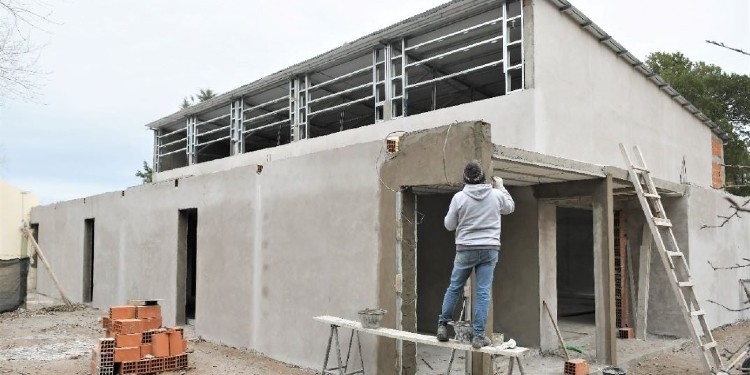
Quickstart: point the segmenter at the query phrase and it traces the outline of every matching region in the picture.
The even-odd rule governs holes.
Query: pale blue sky
[[[145,160],[151,161],[153,135],[142,125],[176,111],[184,96],[206,87],[225,92],[440,4],[441,0],[380,1],[324,0],[312,2],[305,0],[252,1],[234,0],[134,0],[126,1],[104,0],[49,0],[58,24],[47,27],[49,34],[36,32],[33,36],[38,43],[46,44],[38,62],[46,73],[39,98],[32,102],[5,100],[0,106],[0,178],[38,195],[46,204],[120,189],[141,183],[134,173]],[[750,74],[750,57],[706,44],[703,40],[712,39],[750,51],[750,6],[747,0],[688,1],[682,0],[572,0],[574,4],[639,58],[653,51],[681,51],[691,58],[719,65],[729,71]]]

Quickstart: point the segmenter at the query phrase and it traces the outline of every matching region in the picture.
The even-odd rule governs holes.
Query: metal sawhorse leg
[[[324,363],[321,375],[333,374],[344,375],[365,374],[359,332],[353,329],[350,338],[345,362],[342,363],[341,350],[340,346],[338,330],[340,327],[332,324],[326,351]],[[360,359],[361,369],[351,372],[347,372],[348,365],[355,335],[356,333],[357,349]],[[338,367],[334,367],[328,368],[328,364],[332,347],[334,340],[335,342],[335,347]]]

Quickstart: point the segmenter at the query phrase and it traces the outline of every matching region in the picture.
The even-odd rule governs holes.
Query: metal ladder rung
[[[670,220],[668,219],[653,217],[652,219],[655,225],[659,226],[668,227],[672,227],[672,224]]]
[[[685,282],[678,282],[678,285],[681,287],[693,287],[694,285],[692,281],[687,281]]]
[[[699,316],[704,315],[706,314],[704,310],[698,310],[696,311],[692,311],[690,314],[695,317],[695,316]]]
[[[701,346],[704,351],[707,350],[714,348],[717,346],[717,342],[716,341],[712,341],[712,342],[707,343]]]
[[[659,199],[661,198],[660,195],[651,193],[644,193],[643,195],[648,198]]]
[[[667,255],[671,257],[682,257],[685,255],[680,251],[666,251]]]
[[[633,165],[631,167],[633,170],[647,173],[651,173],[650,172],[647,168]]]

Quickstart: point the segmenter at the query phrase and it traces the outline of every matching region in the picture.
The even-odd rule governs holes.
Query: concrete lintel
[[[574,181],[554,183],[542,184],[534,186],[534,196],[538,199],[557,199],[564,198],[587,197],[592,196],[595,190],[601,185],[601,181],[597,179],[598,180],[592,180]]]

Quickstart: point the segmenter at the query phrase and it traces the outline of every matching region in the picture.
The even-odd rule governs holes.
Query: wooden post
[[[599,186],[595,188],[593,195],[593,222],[594,256],[595,300],[596,342],[596,359],[599,364],[617,364],[616,356],[615,297],[614,288],[615,284],[614,277],[614,239],[613,184],[612,175],[608,173],[606,178],[600,181]]]
[[[639,258],[638,294],[638,298],[636,318],[636,330],[635,335],[637,339],[647,340],[647,322],[648,306],[651,253],[652,236],[648,224],[643,224],[642,235]]]
[[[67,298],[52,269],[38,244],[34,238],[27,225],[24,225],[22,230],[26,236],[35,248],[39,258],[45,266],[49,273],[55,285],[59,291],[63,302],[67,305],[72,305],[71,301]]]

